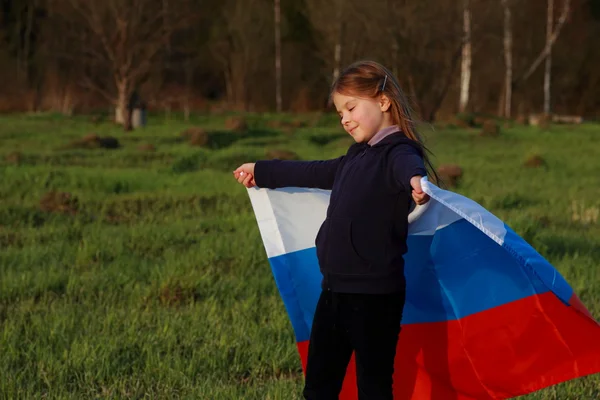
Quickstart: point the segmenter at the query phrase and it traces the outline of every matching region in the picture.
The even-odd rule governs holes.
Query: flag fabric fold
[[[423,177],[422,188],[432,199],[409,216],[408,251],[405,255],[407,288],[406,302],[395,362],[394,399],[442,399],[446,400],[505,399],[532,392],[563,381],[600,372],[600,327],[559,272],[503,222],[477,203],[461,195],[438,188]],[[325,218],[330,192],[317,189],[288,188],[273,190],[252,188],[249,193],[262,238],[276,283],[292,324],[302,365],[305,369],[312,320],[320,292],[321,277],[314,243],[318,229]],[[340,399],[357,399],[355,368],[353,359],[348,368]]]

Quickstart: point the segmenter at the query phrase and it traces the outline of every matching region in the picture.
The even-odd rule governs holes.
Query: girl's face
[[[340,116],[342,125],[346,132],[351,135],[357,143],[367,142],[380,130],[391,125],[391,120],[390,113],[387,112],[390,106],[389,99],[385,96],[381,96],[377,99],[359,97],[344,95],[337,92],[333,94],[333,102]]]

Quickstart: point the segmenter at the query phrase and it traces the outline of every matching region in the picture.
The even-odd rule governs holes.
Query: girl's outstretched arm
[[[247,187],[257,186],[265,188],[298,187],[332,189],[336,173],[344,157],[343,156],[335,159],[319,161],[301,161],[271,160],[259,161],[254,164],[244,164],[234,171],[234,176]],[[249,174],[253,176],[250,178],[246,177]]]

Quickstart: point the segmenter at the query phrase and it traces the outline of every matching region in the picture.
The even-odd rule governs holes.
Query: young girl
[[[406,99],[395,77],[383,66],[375,62],[363,61],[348,66],[333,85],[330,97],[340,117],[343,128],[355,141],[344,156],[326,161],[287,161],[275,160],[244,164],[234,171],[235,178],[247,187],[312,187],[332,190],[327,215],[316,237],[317,256],[323,276],[322,291],[314,316],[309,345],[304,394],[305,399],[337,399],[351,355],[355,352],[359,399],[392,399],[392,380],[395,354],[405,297],[404,254],[407,249],[407,219],[412,203],[424,204],[429,198],[421,189],[420,178],[427,174],[425,164],[432,170],[421,139],[416,131]]]

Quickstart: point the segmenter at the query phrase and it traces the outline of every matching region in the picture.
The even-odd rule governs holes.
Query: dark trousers
[[[394,369],[394,361],[405,297],[405,293],[385,294],[356,294],[334,293],[330,291],[323,291],[319,299],[313,321],[309,345],[305,385],[303,393],[306,400],[338,399],[349,361],[354,350],[355,354],[359,400],[393,399],[392,388],[392,377]]]

